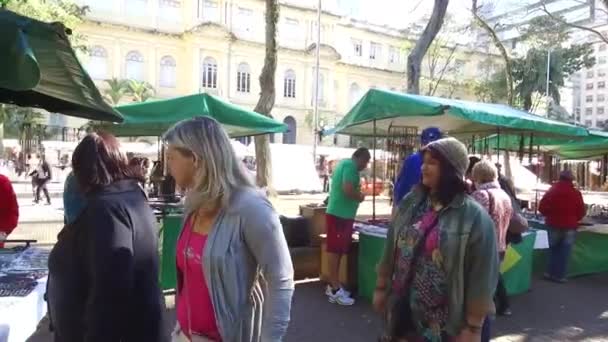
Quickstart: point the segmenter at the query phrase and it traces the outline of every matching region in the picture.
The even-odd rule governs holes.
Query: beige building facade
[[[220,96],[234,103],[250,108],[255,107],[260,91],[258,79],[264,63],[264,0],[80,0],[80,4],[90,7],[86,22],[76,29],[87,37],[88,55],[82,57],[84,65],[102,89],[106,86],[102,80],[113,78],[146,81],[156,89],[156,98],[166,98],[200,92],[206,92]],[[322,13],[320,61],[319,96],[320,125],[331,127],[340,120],[368,89],[373,88],[402,91],[405,84],[406,47],[408,39],[402,32],[390,28],[359,22],[340,15],[329,9]],[[316,18],[315,1],[301,1],[293,2],[281,2],[280,17],[278,27],[278,65],[276,73],[276,102],[272,113],[274,118],[289,125],[291,132],[273,137],[275,142],[311,144],[314,138],[312,123],[315,83]],[[458,60],[463,70],[457,76],[464,79],[478,77],[480,64],[488,58],[487,53],[462,50]],[[452,95],[465,99],[474,97],[469,91],[459,89]],[[327,138],[323,143],[345,145],[349,140]]]

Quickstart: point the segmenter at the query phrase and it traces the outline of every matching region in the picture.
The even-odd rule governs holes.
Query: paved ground
[[[514,315],[509,318],[500,318],[495,322],[494,329],[495,341],[503,342],[512,341],[523,342],[566,341],[608,341],[608,274],[573,279],[568,284],[560,285],[534,280],[532,291],[512,299]],[[323,294],[323,285],[316,281],[297,285],[292,312],[292,320],[285,342],[341,342],[375,341],[381,329],[381,321],[366,302],[359,301],[352,307],[342,307],[328,303]],[[52,241],[55,229],[61,229],[62,207],[59,200],[55,200],[52,206],[35,206],[31,204],[31,198],[24,194],[21,200],[21,223],[14,235],[19,237],[42,236]],[[296,196],[281,196],[274,201],[278,211],[286,215],[296,215],[300,204],[323,202],[324,195],[298,195]],[[386,197],[378,200],[377,215],[388,214],[390,210]],[[369,200],[363,203],[360,211],[361,215],[370,215],[372,206]],[[31,342],[49,342],[53,340],[46,334]],[[169,310],[168,315],[173,320],[173,312]]]

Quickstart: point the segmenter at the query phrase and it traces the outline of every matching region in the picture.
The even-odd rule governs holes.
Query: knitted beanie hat
[[[426,146],[424,150],[429,149],[441,155],[444,159],[448,161],[455,170],[459,178],[464,178],[469,163],[468,152],[466,146],[455,138],[450,137],[446,138],[440,139],[430,143]]]

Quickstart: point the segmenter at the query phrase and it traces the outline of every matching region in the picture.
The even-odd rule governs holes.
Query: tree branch
[[[513,78],[511,61],[509,57],[506,49],[496,33],[492,28],[478,13],[477,0],[472,0],[472,13],[477,24],[487,32],[490,36],[494,44],[499,51],[505,63],[505,71],[507,86],[507,100],[509,106],[513,106],[514,98],[514,83]]]
[[[407,60],[407,92],[413,94],[419,94],[420,88],[420,75],[421,63],[429,48],[442,26],[448,6],[449,0],[434,0],[434,5],[432,15],[423,32],[417,41]]]
[[[545,0],[541,2],[542,6],[542,11],[548,15],[552,19],[560,23],[569,27],[579,29],[585,31],[590,32],[598,36],[604,43],[608,44],[608,37],[605,36],[600,32],[592,28],[572,23],[568,22],[560,17],[553,14],[546,8]],[[602,0],[603,3],[608,5],[608,0]]]

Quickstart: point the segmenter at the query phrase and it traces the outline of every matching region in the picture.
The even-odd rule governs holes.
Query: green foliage
[[[89,10],[89,6],[80,6],[71,0],[0,0],[0,4],[5,8],[25,16],[46,22],[60,22],[71,32],[70,40],[74,48],[81,50],[86,49],[84,45],[85,39],[83,35],[71,31],[83,22],[83,18]]]
[[[113,106],[118,105],[122,98],[127,94],[129,87],[128,81],[121,79],[113,78],[105,80],[105,84],[109,87],[104,90],[104,98],[107,102]]]
[[[22,137],[25,125],[34,125],[40,123],[43,116],[39,112],[34,109],[5,104],[0,104],[0,122],[4,123],[4,129],[5,137],[18,139]]]
[[[533,105],[532,98],[535,93],[545,94],[547,91],[547,57],[548,51],[532,48],[527,53],[525,57],[513,59],[513,75],[516,85],[515,90],[517,95],[523,104],[523,108],[527,110],[531,109]],[[565,81],[569,76],[583,68],[591,68],[595,63],[595,58],[592,57],[593,49],[591,45],[587,44],[580,45],[572,45],[566,48],[559,47],[551,51],[551,55],[549,69],[549,94],[559,105],[560,101],[559,89],[564,86]]]
[[[153,86],[147,82],[138,81],[134,80],[128,80],[128,92],[133,98],[133,102],[144,102],[149,99],[155,95],[155,90]]]
[[[558,21],[546,15],[547,16],[542,16],[536,17],[530,21],[527,27],[522,31],[522,39],[533,48],[542,49],[548,49],[557,47],[568,41],[570,37],[569,27],[563,24],[563,22]]]

